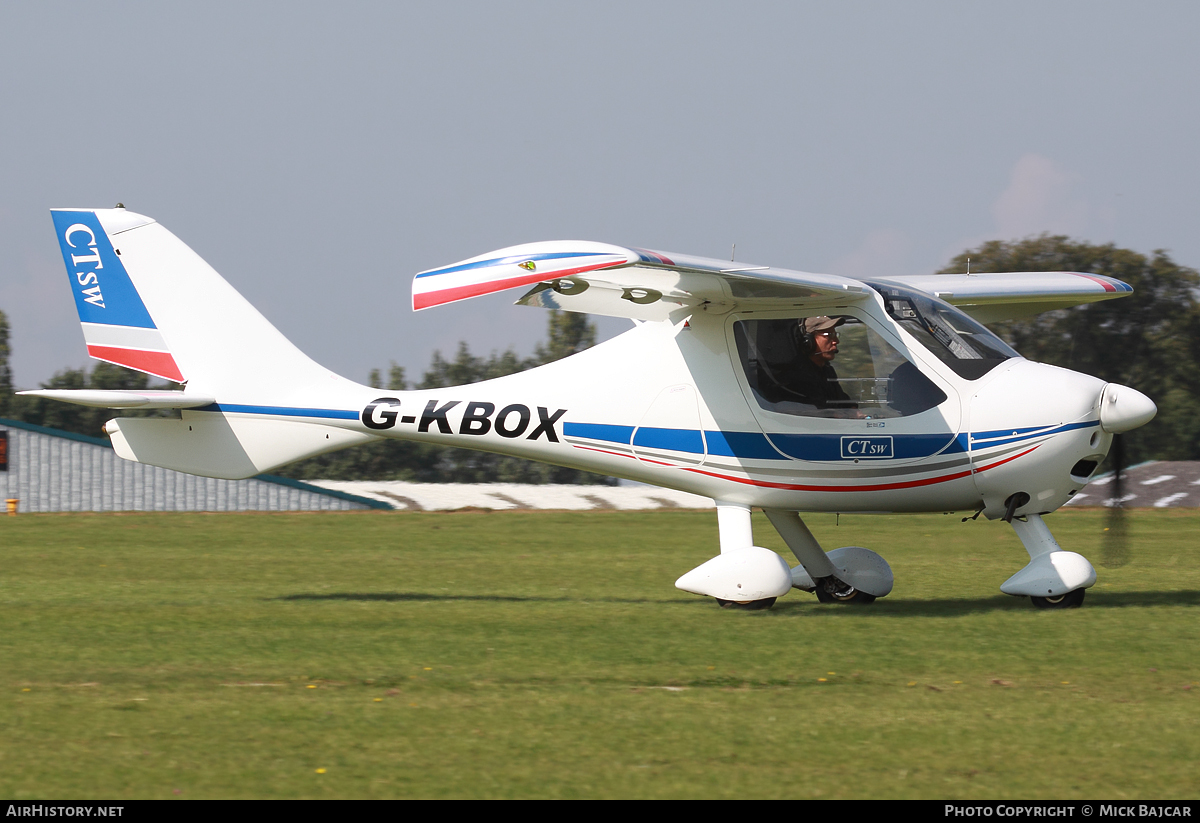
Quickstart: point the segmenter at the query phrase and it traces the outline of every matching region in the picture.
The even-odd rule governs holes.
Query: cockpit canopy
[[[970,380],[978,379],[1006,360],[1020,355],[982,325],[955,307],[925,293],[884,282],[866,282],[869,286],[879,292],[883,299],[887,313],[924,346],[962,378]]]
[[[802,330],[803,317],[737,320],[734,325],[734,336],[740,361],[753,396],[762,409],[779,413],[812,417],[862,419],[882,419],[912,415],[934,408],[947,400],[947,395],[882,336],[856,316],[835,314],[831,319],[840,322],[836,330],[837,354],[828,365],[813,363],[814,343]]]
[[[805,333],[805,317],[742,319],[734,323],[734,338],[746,380],[758,405],[767,411],[813,417],[863,419],[882,419],[915,415],[945,403],[948,396],[905,355],[861,318],[849,313],[809,319],[809,324],[825,330],[836,343],[833,356],[819,357],[813,335]],[[867,283],[881,294],[888,315],[962,379],[976,380],[1009,358],[1020,356],[1010,346],[958,309],[925,293],[884,282]]]

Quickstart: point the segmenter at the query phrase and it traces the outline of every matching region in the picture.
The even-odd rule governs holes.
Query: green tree
[[[588,321],[587,315],[573,312],[556,311],[551,311],[548,326],[548,341],[544,347],[539,344],[535,351],[535,357],[539,364],[550,363],[588,349],[595,345],[596,331],[595,325]]]
[[[398,365],[393,361],[389,369],[389,376],[387,389],[393,391],[402,391],[408,388],[404,367]]]
[[[407,389],[407,382],[404,368],[392,361],[388,371],[387,389],[393,391],[402,391]],[[376,368],[369,372],[368,385],[375,388],[384,388],[381,370]]]
[[[992,241],[956,256],[942,272],[963,272],[969,256],[971,272],[1072,271],[1109,275],[1130,284],[1135,291],[1128,297],[1048,312],[1030,318],[993,324],[992,328],[1027,358],[1090,374],[1105,380],[1125,384],[1144,392],[1158,404],[1159,413],[1153,422],[1127,435],[1127,460],[1132,463],[1153,459],[1200,459],[1200,423],[1193,411],[1200,398],[1200,375],[1196,367],[1200,354],[1200,272],[1177,264],[1162,249],[1148,256],[1110,244],[1096,245],[1059,236],[1043,235],[1019,241]]]
[[[7,318],[4,312],[0,310],[0,417],[11,417],[14,404],[14,389],[9,359],[11,353],[9,339],[9,326]]]
[[[472,355],[466,342],[460,342],[454,361],[446,361],[438,350],[433,353],[431,365],[416,388],[422,389],[439,388],[462,385],[505,376],[525,370],[539,364],[536,359],[521,360],[511,348],[500,354],[494,352],[487,358]]]

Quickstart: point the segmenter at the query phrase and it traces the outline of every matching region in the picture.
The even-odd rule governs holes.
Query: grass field
[[[1200,511],[1177,509],[1134,513],[1130,566],[1105,570],[1081,610],[1045,613],[997,588],[1028,559],[1009,527],[999,523],[961,523],[959,517],[812,516],[809,523],[826,548],[857,543],[881,551],[897,573],[894,593],[870,607],[825,606],[795,590],[768,612],[730,612],[673,588],[674,578],[717,553],[715,514],[702,512],[593,512],[23,515],[0,518],[0,796],[7,798],[404,797],[1197,798],[1200,789]],[[1076,509],[1047,518],[1061,544],[1097,559],[1104,514]],[[758,543],[787,552],[761,514],[754,515]]]

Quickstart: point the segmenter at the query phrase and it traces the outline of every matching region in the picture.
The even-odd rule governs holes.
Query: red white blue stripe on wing
[[[415,276],[413,283],[413,309],[417,310],[512,288],[632,263],[640,259],[636,253],[624,248],[599,243],[568,241],[529,244],[504,249],[446,267],[425,271]]]
[[[671,258],[662,253],[649,250],[634,248],[633,251],[637,253],[641,262],[670,266],[676,265]]]
[[[1121,281],[1112,278],[1091,274],[1075,272],[1071,272],[1070,274],[1089,280],[1101,286],[1107,292],[1132,292],[1133,290],[1131,286]]]

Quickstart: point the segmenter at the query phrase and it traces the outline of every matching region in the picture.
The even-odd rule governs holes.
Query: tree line
[[[1130,465],[1150,460],[1200,460],[1200,356],[1200,272],[1175,263],[1167,252],[1159,249],[1148,256],[1110,244],[1098,245],[1047,234],[1014,242],[992,241],[956,256],[940,273],[963,273],[970,257],[970,272],[1074,271],[1110,276],[1130,284],[1135,291],[1128,297],[1046,312],[1027,319],[991,324],[990,328],[1028,359],[1055,365],[1135,388],[1150,397],[1158,405],[1158,414],[1152,422],[1125,435],[1125,457]]]
[[[1160,411],[1153,422],[1126,435],[1126,461],[1200,460],[1200,299],[1200,272],[1175,263],[1165,250],[1145,255],[1110,244],[1098,245],[1059,236],[1043,235],[1018,241],[992,241],[957,255],[940,273],[966,272],[969,257],[971,272],[1072,271],[1109,275],[1130,284],[1135,291],[1129,297],[1047,312],[1028,319],[995,323],[990,327],[1028,359],[1056,365],[1136,388],[1154,399]],[[398,440],[383,440],[285,466],[281,474],[298,479],[391,479],[424,482],[496,482],[547,483],[616,482],[589,473],[493,454]],[[596,331],[585,315],[551,311],[546,342],[537,346],[532,357],[520,358],[511,350],[481,358],[461,342],[452,361],[436,351],[420,382],[410,385],[404,369],[397,365],[370,371],[369,385],[392,391],[449,387],[504,376],[566,357],[594,345]],[[113,411],[13,395],[8,320],[0,311],[0,416],[99,437]],[[90,369],[65,369],[56,373],[42,388],[146,389],[149,376],[100,361]],[[121,416],[156,415],[126,409]]]

